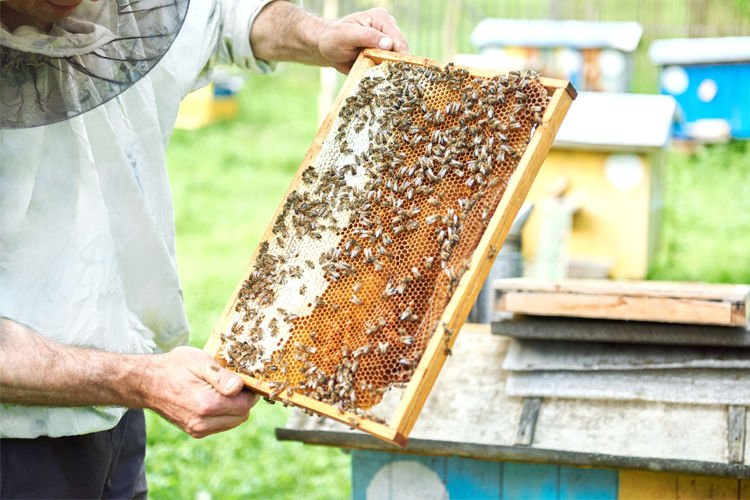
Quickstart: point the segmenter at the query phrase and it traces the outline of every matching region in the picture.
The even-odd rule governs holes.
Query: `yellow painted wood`
[[[750,500],[750,480],[740,480],[740,488],[738,496],[740,500]]]
[[[680,475],[678,477],[677,488],[678,498],[682,500],[722,499],[733,500],[738,498],[740,480],[733,478],[728,478],[705,476],[696,476]]]
[[[618,500],[672,500],[703,500],[749,498],[750,490],[749,481],[732,478],[698,475],[689,475],[670,473],[632,470],[619,470],[619,483]]]
[[[677,474],[632,470],[619,470],[618,500],[637,500],[660,499],[677,499]]]
[[[611,278],[640,279],[645,278],[648,268],[649,254],[654,242],[648,240],[657,236],[656,231],[649,231],[652,220],[656,220],[657,214],[652,206],[652,196],[660,196],[653,192],[654,177],[660,175],[661,165],[657,163],[652,164],[650,156],[644,153],[638,154],[643,170],[643,177],[639,184],[626,190],[617,189],[606,178],[605,163],[612,152],[591,150],[587,151],[560,149],[553,149],[546,159],[526,200],[538,205],[545,197],[550,187],[564,177],[569,181],[570,188],[567,194],[581,207],[574,217],[573,230],[568,242],[567,254],[569,258],[588,260],[603,263],[611,262]],[[525,259],[532,262],[539,246],[540,216],[535,209],[523,229],[523,252]]]

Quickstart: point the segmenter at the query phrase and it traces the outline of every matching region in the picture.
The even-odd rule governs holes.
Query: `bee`
[[[411,307],[408,307],[400,314],[399,319],[402,321],[409,319],[412,314],[412,310]]]
[[[399,364],[405,367],[410,368],[414,366],[415,365],[414,361],[411,360],[406,358],[400,358],[399,360]]]
[[[377,350],[379,354],[384,354],[388,351],[389,343],[387,342],[378,342]]]
[[[350,302],[356,305],[362,305],[363,303],[363,301],[355,294],[351,296]]]
[[[299,293],[300,295],[304,295],[305,294],[307,290],[307,286],[303,284],[304,285],[301,285],[299,289]]]
[[[488,256],[488,260],[494,260],[495,257],[497,253],[497,249],[494,245],[490,245],[489,247]]]
[[[443,322],[442,324],[445,335],[449,337],[453,335],[454,332],[453,329],[448,326],[446,322]]]
[[[413,274],[415,279],[419,280],[421,278],[421,274],[418,269],[417,267],[412,267],[411,270],[412,274]]]

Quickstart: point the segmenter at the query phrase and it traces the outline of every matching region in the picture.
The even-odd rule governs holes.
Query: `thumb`
[[[222,367],[217,363],[213,362],[209,367],[205,379],[210,384],[222,395],[230,397],[239,394],[242,390],[244,385],[240,376]]]
[[[394,43],[393,39],[382,32],[376,29],[359,25],[353,25],[349,35],[350,37],[350,42],[353,47],[374,48],[378,48],[384,50],[389,50],[393,48]]]

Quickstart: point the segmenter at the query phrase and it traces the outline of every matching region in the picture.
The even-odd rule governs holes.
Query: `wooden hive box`
[[[324,121],[241,280],[214,329],[205,349],[244,378],[246,386],[265,396],[338,420],[389,442],[404,445],[431,388],[470,309],[568,109],[576,94],[567,82],[519,74],[503,75],[448,66],[444,70],[428,59],[366,49],[356,61],[330,113]]]

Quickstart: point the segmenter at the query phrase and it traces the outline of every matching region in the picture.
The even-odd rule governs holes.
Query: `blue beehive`
[[[675,127],[675,136],[686,139],[719,139],[730,137],[748,139],[750,135],[750,37],[726,37],[721,38],[671,39],[654,41],[649,50],[651,60],[662,68],[660,80],[660,91],[676,98],[681,113],[680,119]]]

